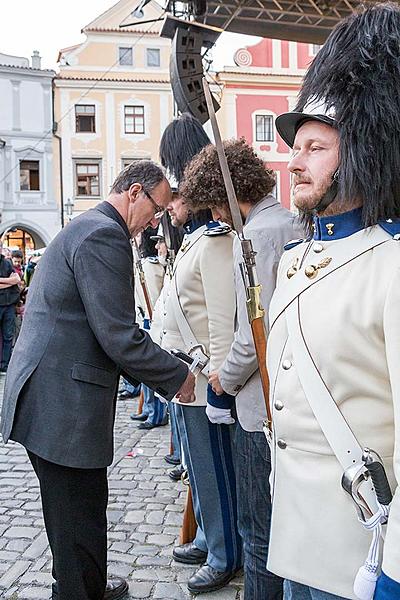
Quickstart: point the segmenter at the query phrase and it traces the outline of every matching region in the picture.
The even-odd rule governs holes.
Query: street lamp
[[[68,198],[65,204],[66,213],[69,221],[73,220],[72,219],[73,214],[74,204],[73,200],[70,198]]]

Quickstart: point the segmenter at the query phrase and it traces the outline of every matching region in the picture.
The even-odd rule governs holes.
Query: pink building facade
[[[287,164],[290,157],[290,150],[277,133],[275,126],[275,120],[278,115],[294,108],[298,91],[305,71],[319,47],[312,44],[308,44],[269,39],[265,38],[255,45],[240,49],[235,54],[236,67],[229,67],[218,73],[218,81],[223,87],[221,108],[218,117],[225,138],[244,137],[253,147],[266,164],[276,172],[277,180],[276,195],[285,207],[290,208],[290,178],[287,169]]]

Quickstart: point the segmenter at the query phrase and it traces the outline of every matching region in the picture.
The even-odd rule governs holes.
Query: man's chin
[[[315,206],[318,204],[319,200],[318,198],[310,197],[303,197],[300,195],[296,196],[295,194],[293,201],[295,206],[300,212],[308,214],[312,212]]]

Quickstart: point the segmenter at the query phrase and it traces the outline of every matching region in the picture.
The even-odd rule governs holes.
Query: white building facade
[[[41,69],[39,53],[34,51],[31,63],[25,58],[0,54],[0,234],[11,248],[20,247],[23,251],[46,246],[61,228],[60,210],[56,201],[55,184],[55,172],[53,161],[53,121],[52,82],[55,75],[54,71]]]

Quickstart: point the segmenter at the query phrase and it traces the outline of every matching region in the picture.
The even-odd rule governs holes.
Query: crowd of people
[[[228,140],[216,148],[196,118],[184,113],[167,126],[160,145],[161,167],[150,160],[135,161],[119,174],[106,201],[72,221],[50,244],[39,264],[30,289],[22,328],[8,368],[2,415],[2,438],[23,444],[40,482],[44,518],[53,558],[53,598],[60,600],[116,600],[127,595],[128,583],[120,578],[107,578],[107,467],[112,461],[115,406],[120,376],[124,380],[119,399],[141,395],[138,413],[131,415],[142,430],[171,424],[171,451],[166,457],[175,479],[187,473],[195,527],[192,537],[173,547],[174,561],[198,566],[186,585],[194,595],[218,590],[244,569],[244,600],[400,600],[400,538],[399,359],[400,119],[400,8],[390,3],[368,7],[339,24],[309,68],[295,109],[276,118],[276,128],[293,152],[288,167],[293,179],[293,200],[298,216],[283,207],[274,195],[275,176],[245,140]],[[268,374],[253,323],[262,317],[266,328]],[[226,159],[236,198],[228,193],[220,162],[222,151]],[[12,268],[4,263],[0,287],[17,285]],[[250,281],[245,262],[256,263],[258,282]],[[235,210],[244,225],[239,239],[233,228]],[[252,242],[251,256],[242,254],[246,239]]]

